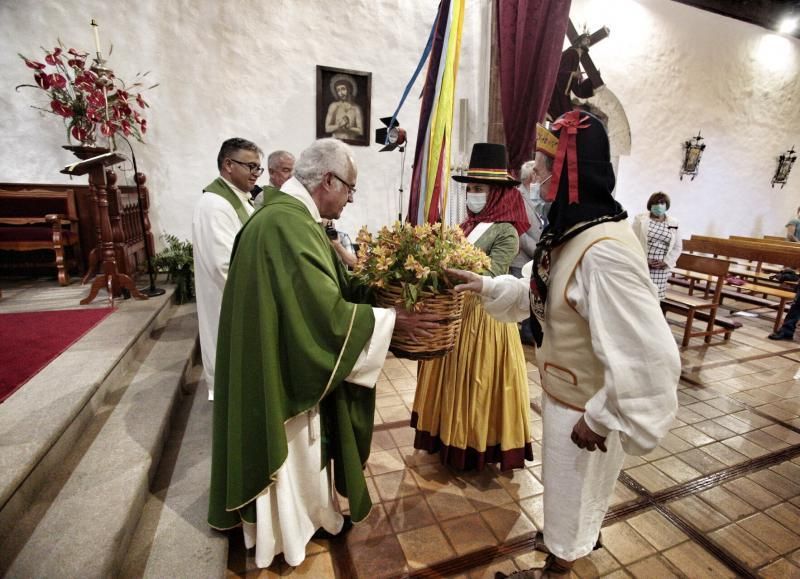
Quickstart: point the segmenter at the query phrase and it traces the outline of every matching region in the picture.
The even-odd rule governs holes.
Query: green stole
[[[374,313],[366,302],[366,293],[343,268],[322,228],[315,222],[302,202],[280,191],[271,192],[265,203],[266,211],[257,211],[237,234],[221,307],[216,364],[211,477],[209,496],[209,525],[221,530],[256,521],[255,499],[265,491],[288,455],[285,422],[319,405],[322,428],[323,469],[331,459],[337,492],[348,498],[352,519],[359,522],[369,514],[371,503],[363,471],[370,449],[375,407],[375,390],[344,382],[374,331]]]
[[[205,187],[203,191],[214,193],[222,197],[229,202],[236,212],[243,226],[248,221],[249,215],[245,208],[241,199],[221,177],[217,177],[212,183]]]

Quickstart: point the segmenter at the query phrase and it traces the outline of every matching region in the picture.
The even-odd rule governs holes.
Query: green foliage
[[[168,246],[154,257],[154,266],[158,271],[167,273],[167,280],[176,283],[175,300],[180,304],[193,301],[195,297],[193,247],[190,241],[180,241],[176,236],[169,234],[162,235]]]

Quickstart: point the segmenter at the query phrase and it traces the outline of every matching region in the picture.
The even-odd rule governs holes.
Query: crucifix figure
[[[571,93],[580,98],[590,98],[604,83],[599,72],[589,56],[589,48],[609,35],[610,31],[607,27],[603,27],[591,34],[586,31],[579,35],[570,19],[568,23],[567,35],[571,44],[562,54],[556,82],[548,110],[548,116],[553,120],[572,109]]]

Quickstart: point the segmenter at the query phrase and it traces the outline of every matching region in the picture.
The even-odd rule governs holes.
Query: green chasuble
[[[209,521],[212,528],[225,529],[256,520],[255,500],[273,481],[273,477],[287,457],[285,422],[319,404],[322,429],[323,469],[331,458],[337,491],[348,498],[353,521],[363,520],[372,508],[363,473],[370,447],[374,417],[375,390],[344,382],[374,331],[373,309],[363,302],[365,295],[351,281],[323,231],[299,200],[278,191],[268,196],[263,209],[253,215],[237,236],[222,301],[216,363]]]
[[[243,225],[248,221],[249,215],[244,207],[241,199],[222,178],[218,177],[210,184],[204,188],[203,192],[210,192],[219,195],[228,201],[235,210],[240,221]]]

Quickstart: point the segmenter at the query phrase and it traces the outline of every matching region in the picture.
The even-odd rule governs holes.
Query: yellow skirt
[[[533,460],[529,423],[529,395],[524,354],[516,324],[498,322],[485,313],[478,296],[468,295],[465,301],[460,335],[453,351],[443,357],[419,363],[417,386],[411,421],[411,425],[416,431],[414,446],[419,449],[440,453],[442,463],[464,470],[481,469],[488,463],[499,463],[502,470],[524,467],[524,459]]]

